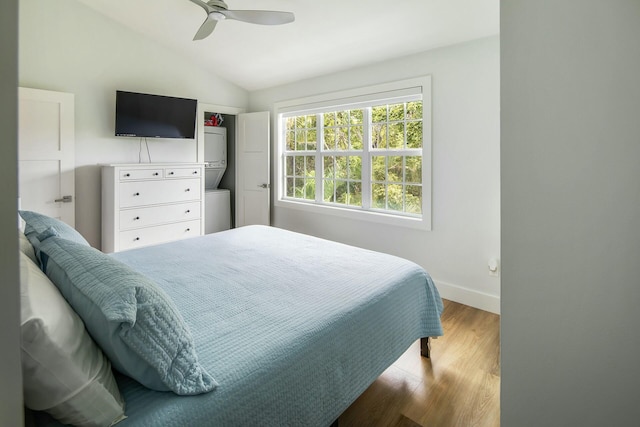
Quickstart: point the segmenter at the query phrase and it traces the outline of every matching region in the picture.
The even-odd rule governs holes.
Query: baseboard
[[[435,280],[434,281],[442,298],[494,313],[500,314],[500,297],[487,294],[466,288],[451,284]]]

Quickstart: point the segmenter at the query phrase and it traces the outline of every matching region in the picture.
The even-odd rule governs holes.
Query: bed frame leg
[[[421,344],[421,356],[425,357],[426,358],[430,358],[431,349],[431,345],[430,338],[428,337],[423,337],[420,342]]]

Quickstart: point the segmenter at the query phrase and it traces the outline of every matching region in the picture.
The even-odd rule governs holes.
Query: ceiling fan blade
[[[190,0],[190,1],[199,6],[203,8],[207,13],[207,14],[213,11],[214,9],[211,8],[211,7],[201,0]]]
[[[289,23],[295,20],[294,14],[290,12],[253,10],[219,10],[226,18],[255,24],[268,25],[277,25]]]
[[[193,39],[195,41],[204,39],[212,33],[216,26],[218,21],[212,18],[209,14],[195,35]]]

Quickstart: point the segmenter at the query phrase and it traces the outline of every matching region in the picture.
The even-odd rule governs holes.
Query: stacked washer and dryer
[[[204,146],[205,166],[205,234],[226,230],[231,227],[230,190],[217,188],[224,174],[227,167],[227,129],[222,127],[210,126],[205,126],[204,130],[205,142]]]

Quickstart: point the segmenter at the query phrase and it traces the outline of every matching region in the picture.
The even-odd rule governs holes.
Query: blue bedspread
[[[118,253],[113,256],[156,281],[176,303],[193,335],[201,364],[220,384],[213,392],[197,396],[177,396],[170,392],[154,392],[125,377],[118,378],[128,417],[118,427],[147,426],[328,426],[392,363],[419,337],[442,335],[440,320],[442,302],[428,274],[416,264],[399,258],[270,227],[250,226],[216,234]]]

